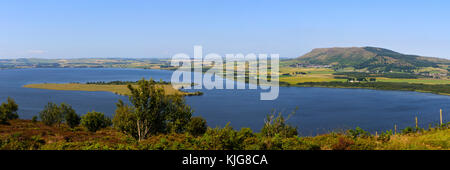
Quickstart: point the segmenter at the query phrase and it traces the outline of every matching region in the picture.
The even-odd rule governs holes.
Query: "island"
[[[25,85],[22,87],[29,88],[43,89],[52,90],[77,91],[100,91],[111,92],[115,94],[121,95],[125,95],[127,96],[131,94],[127,86],[130,84],[135,87],[137,87],[136,82],[111,81],[113,82],[98,82],[76,83],[60,83],[62,84],[54,83],[30,84]],[[163,82],[158,84],[165,90],[166,95],[172,95],[176,94],[184,96],[196,96],[204,94],[198,91],[199,92],[186,92],[179,89],[183,86],[181,84],[179,85],[173,86],[169,83]]]

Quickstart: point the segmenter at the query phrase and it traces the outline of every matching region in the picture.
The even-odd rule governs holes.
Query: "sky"
[[[372,46],[386,48],[402,53],[445,58],[450,59],[450,6],[450,0],[429,0],[425,1],[405,0],[374,0],[370,1],[352,0],[297,0],[293,1],[245,0],[162,0],[158,1],[142,0],[0,0],[0,58],[84,58],[95,57],[166,58],[178,53],[192,54],[194,45],[202,45],[204,54],[213,52],[223,55],[230,53],[278,53],[282,57],[298,57],[316,48],[339,47],[353,47]]]

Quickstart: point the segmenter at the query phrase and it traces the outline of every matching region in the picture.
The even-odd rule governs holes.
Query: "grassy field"
[[[47,83],[43,84],[31,84],[25,85],[22,87],[29,88],[45,89],[52,90],[56,90],[77,91],[101,91],[112,92],[116,94],[123,95],[129,95],[130,93],[129,88],[128,90],[127,85],[110,85],[88,84],[80,84],[76,83],[60,84],[50,83]],[[165,90],[166,94],[172,95],[173,94],[177,94],[186,95],[189,93],[179,91],[179,90],[172,87],[172,85],[161,85]],[[132,85],[135,86],[137,85]]]
[[[378,77],[377,80],[379,82],[401,82],[414,83],[431,84],[450,84],[450,80],[448,79],[398,79],[390,78]]]
[[[298,83],[311,82],[318,82],[337,81],[343,81],[339,79],[334,79],[334,78],[333,74],[332,76],[333,70],[325,68],[301,68],[285,67],[281,67],[280,69],[280,73],[281,75],[279,79],[280,82],[288,83],[292,85],[294,85]],[[302,72],[306,74],[294,74],[297,72]],[[292,74],[289,76],[283,76],[283,74]]]
[[[277,136],[273,137],[264,137],[245,128],[240,130],[208,129],[209,132],[202,136],[192,136],[188,134],[175,134],[175,133],[155,135],[149,138],[139,142],[133,138],[122,133],[110,127],[96,132],[89,132],[81,126],[70,129],[64,123],[60,127],[54,126],[47,126],[40,122],[33,122],[30,120],[11,120],[9,125],[0,125],[0,149],[13,150],[162,150],[224,150],[234,149],[237,150],[308,150],[450,150],[450,130],[448,126],[415,132],[409,133],[400,133],[386,137],[380,135],[360,136],[353,136],[346,133],[331,133],[309,137],[292,137],[286,138]],[[223,135],[213,135],[218,133]]]
[[[335,79],[333,73],[337,73],[334,70],[326,68],[304,68],[284,67],[280,67],[280,74],[283,76],[280,76],[280,82],[290,83],[288,84],[294,85],[298,83],[313,82],[326,82],[337,81],[346,82],[346,79]],[[433,84],[450,84],[450,79],[432,79],[428,78],[428,79],[423,78],[415,79],[388,78],[384,77],[377,77],[377,82],[381,82],[410,83]],[[294,74],[297,72],[302,72],[306,74]],[[286,76],[282,75],[288,73],[292,75]]]

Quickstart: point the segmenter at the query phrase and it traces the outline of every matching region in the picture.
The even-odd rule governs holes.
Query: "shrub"
[[[77,114],[76,113],[74,109],[73,110],[71,106],[65,105],[63,103],[61,110],[62,108],[62,111],[65,116],[65,121],[70,128],[74,128],[80,124],[80,120],[81,120],[80,116]]]
[[[12,98],[8,97],[7,102],[8,103],[4,103],[4,101],[0,106],[0,124],[5,124],[9,123],[7,121],[9,120],[16,119],[19,117],[17,113],[18,107],[18,106]]]
[[[39,136],[28,136],[24,135],[21,133],[16,133],[14,134],[10,134],[6,139],[2,141],[0,139],[0,150],[36,150],[38,149],[45,144],[45,140],[44,140]]]
[[[58,124],[58,127],[64,121],[67,123],[69,127],[73,128],[80,124],[80,118],[76,113],[74,109],[69,105],[63,103],[59,106],[53,103],[49,102],[39,114],[39,116],[44,123],[45,124],[49,126],[53,125],[54,124]],[[36,119],[37,121],[37,116]]]
[[[355,142],[353,140],[342,137],[338,138],[338,143],[337,143],[332,146],[332,150],[351,150],[351,146],[354,145]]]
[[[38,117],[37,116],[33,116],[32,118],[32,122],[35,123],[38,121]]]
[[[417,129],[412,127],[406,127],[406,128],[401,130],[401,133],[404,134],[408,134],[417,132]]]
[[[185,132],[186,126],[189,122],[192,114],[192,111],[189,106],[185,104],[185,100],[182,96],[177,94],[173,95],[166,95],[164,88],[159,85],[154,81],[152,79],[148,81],[144,79],[138,81],[136,88],[129,84],[128,87],[131,93],[129,99],[133,106],[133,113],[136,118],[136,128],[138,140],[140,141],[152,135],[160,133],[173,132],[180,133]]]
[[[96,131],[109,126],[112,124],[110,119],[103,114],[103,113],[92,111],[93,112],[89,112],[81,117],[81,124],[90,131],[92,132],[96,132]]]
[[[137,119],[133,108],[127,105],[121,100],[118,101],[120,102],[116,104],[117,108],[115,112],[115,114],[112,121],[115,129],[116,129],[137,139],[139,136],[138,137],[137,126]]]
[[[286,138],[293,137],[298,135],[297,128],[286,124],[286,121],[280,112],[276,118],[274,114],[268,115],[266,119],[263,127],[261,131],[262,135],[268,137],[274,137],[275,135],[279,135],[282,137]]]
[[[388,130],[390,131],[383,132],[378,136],[377,140],[378,140],[384,143],[384,142],[388,142],[389,141],[392,134],[393,134],[392,130]]]
[[[232,128],[228,123],[224,128],[220,128],[208,129],[206,133],[202,136],[202,146],[208,148],[206,149],[211,149],[215,150],[219,149],[230,150],[236,150],[241,149],[242,141],[239,141],[237,137],[237,131]]]
[[[356,127],[355,130],[350,129],[349,131],[348,129],[348,134],[353,138],[355,139],[359,137],[364,138],[370,137],[370,136],[369,132],[366,131],[359,127]]]
[[[206,120],[201,117],[192,117],[190,121],[187,126],[187,132],[195,136],[199,136],[204,134],[207,130],[207,124]]]
[[[64,118],[64,116],[59,106],[53,103],[49,102],[39,114],[40,118],[44,124],[50,126],[54,124],[58,124],[58,126],[61,124]]]

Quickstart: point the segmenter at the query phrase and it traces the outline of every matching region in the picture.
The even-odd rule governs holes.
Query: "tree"
[[[292,137],[298,135],[297,128],[291,126],[287,124],[285,119],[280,112],[276,118],[274,113],[273,113],[269,115],[268,114],[261,132],[264,136],[270,137],[274,137],[275,135],[279,135],[282,137]],[[291,118],[290,117],[294,112],[290,115],[289,115],[287,119]]]
[[[137,135],[137,139],[140,140],[144,139],[153,134],[169,132],[183,132],[185,129],[187,124],[190,120],[192,113],[190,107],[186,105],[183,97],[179,95],[166,95],[164,89],[154,81],[151,79],[147,81],[143,79],[137,82],[137,88],[136,88],[129,84],[128,87],[131,93],[129,99],[132,104],[136,120]]]
[[[0,124],[6,124],[8,120],[11,120],[16,119],[19,117],[17,112],[18,110],[18,106],[12,98],[8,97],[7,99],[7,103],[5,103],[3,102],[0,106]]]
[[[65,121],[70,128],[73,128],[79,125],[80,123],[81,118],[80,117],[70,105],[67,105],[63,103],[61,105],[61,111],[64,116],[65,120]]]
[[[187,126],[186,131],[195,136],[203,135],[207,130],[207,124],[206,120],[201,117],[192,117],[188,125]]]
[[[111,125],[112,124],[110,119],[103,114],[103,113],[92,111],[93,112],[89,112],[81,117],[81,124],[89,130],[89,131],[94,132],[103,128],[105,128]]]
[[[50,126],[54,124],[58,124],[58,126],[61,124],[64,119],[64,116],[59,106],[51,102],[49,102],[39,114],[40,118],[44,124]]]
[[[136,123],[137,119],[133,107],[130,106],[125,104],[122,100],[118,100],[120,101],[116,104],[117,108],[115,112],[115,114],[112,121],[113,123],[114,128],[126,134],[128,134],[135,138],[138,138],[137,125]]]

